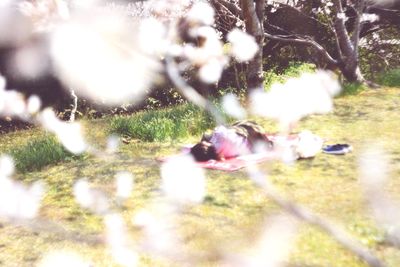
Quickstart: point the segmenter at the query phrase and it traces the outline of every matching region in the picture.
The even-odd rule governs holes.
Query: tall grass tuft
[[[341,95],[355,95],[363,91],[367,88],[366,85],[361,84],[357,83],[344,83],[343,85],[343,89]]]
[[[54,136],[48,135],[30,141],[25,145],[13,149],[8,153],[14,158],[17,170],[22,173],[30,171],[34,171],[42,169],[43,167],[76,157],[65,149],[56,139]]]
[[[400,86],[400,69],[394,69],[387,72],[383,73],[379,76],[377,80],[379,84],[386,86],[392,87],[396,87]]]
[[[131,137],[132,138],[150,142],[159,141],[174,140],[194,135],[198,135],[202,133],[206,130],[214,127],[215,123],[210,116],[203,110],[191,104],[183,104],[181,105],[165,109],[151,110],[137,113],[131,116],[124,116],[112,117],[110,125],[110,132]]]

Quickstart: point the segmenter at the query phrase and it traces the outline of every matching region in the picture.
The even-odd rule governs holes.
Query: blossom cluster
[[[230,58],[240,62],[249,62],[259,49],[253,37],[236,28],[226,35],[229,45],[224,45],[220,36],[214,27],[214,11],[210,5],[201,1],[183,1],[183,5],[176,5],[177,1],[150,1],[154,8],[149,12],[153,14],[144,20],[130,21],[118,8],[104,9],[95,1],[73,2],[73,9],[69,10],[62,0],[42,0],[34,3],[25,2],[20,7],[24,14],[33,20],[33,28],[47,34],[51,60],[54,65],[54,72],[65,86],[88,98],[98,100],[108,106],[127,101],[137,103],[146,95],[154,82],[160,82],[165,69],[165,59],[169,58],[176,62],[181,73],[194,68],[199,79],[206,84],[217,83]],[[140,251],[185,260],[184,254],[174,218],[182,213],[186,208],[203,203],[207,194],[207,177],[190,156],[179,156],[165,161],[160,168],[161,181],[158,191],[157,203],[145,207],[131,217],[131,224],[141,229],[144,235],[143,242],[129,238],[127,220],[119,209],[132,194],[135,187],[134,176],[128,172],[115,173],[113,196],[109,195],[92,184],[88,178],[79,178],[74,184],[72,189],[76,202],[83,208],[101,217],[105,227],[105,242],[113,259],[122,266],[138,266]],[[305,116],[330,112],[333,108],[333,97],[340,93],[341,88],[336,78],[330,72],[319,71],[293,78],[282,84],[274,84],[269,91],[254,91],[251,96],[251,113],[275,120],[281,125],[282,132],[288,133],[297,122]],[[11,116],[34,123],[55,134],[66,149],[75,154],[80,154],[92,150],[83,137],[81,124],[61,121],[50,108],[41,109],[41,102],[36,96],[26,97],[12,90],[6,90],[6,80],[0,75],[0,116]],[[297,229],[297,224],[292,217],[279,216],[269,219],[270,223],[263,225],[260,237],[250,248],[248,253],[222,253],[220,260],[223,266],[279,266],[288,253]],[[41,182],[28,186],[11,179],[15,165],[9,157],[3,155],[0,159],[0,217],[7,219],[31,219],[37,215],[44,189]],[[56,253],[43,258],[42,266],[65,266],[66,262],[72,266],[90,266],[85,260],[74,254]],[[247,118],[247,112],[234,95],[226,95],[221,102],[227,113],[239,119]],[[310,153],[309,145],[316,137],[304,131],[299,137],[305,139],[304,147],[299,147],[297,153],[306,156]],[[248,172],[257,185],[268,185],[265,176],[261,175],[253,165]],[[369,163],[362,163],[367,190],[375,182],[370,180]],[[115,152],[119,146],[114,136],[109,138],[107,152]],[[178,16],[175,20],[156,17],[172,13],[179,13],[186,11],[186,16]],[[328,15],[333,4],[329,1],[323,1]],[[393,218],[387,217],[386,221],[393,223]]]
[[[333,111],[333,97],[340,93],[341,87],[337,80],[332,73],[320,70],[315,73],[307,73],[303,74],[298,78],[291,78],[283,84],[275,83],[268,92],[262,91],[254,91],[251,96],[252,106],[252,111],[256,114],[277,120],[280,123],[282,131],[286,132],[302,118],[312,114],[321,114]]]
[[[11,157],[7,155],[2,155],[0,158],[0,219],[12,221],[13,220],[32,219],[37,216],[42,198],[44,194],[44,184],[41,182],[37,182],[28,187],[20,182],[13,180],[12,176],[14,172],[14,163]]]

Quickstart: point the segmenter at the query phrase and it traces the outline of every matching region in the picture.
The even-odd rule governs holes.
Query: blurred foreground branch
[[[255,168],[248,168],[249,175],[253,180],[257,186],[259,186],[267,197],[272,200],[288,213],[300,220],[315,226],[327,233],[344,247],[356,255],[370,266],[377,267],[382,267],[386,265],[364,246],[363,246],[348,234],[345,230],[327,219],[317,215],[308,209],[297,204],[282,196],[270,182],[266,179],[265,175],[253,166]]]

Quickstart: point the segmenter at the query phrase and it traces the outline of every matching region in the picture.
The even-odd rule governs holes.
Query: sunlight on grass
[[[336,99],[334,113],[323,116],[315,116],[302,120],[296,131],[308,129],[325,139],[327,144],[348,143],[355,149],[352,153],[342,156],[319,154],[313,159],[299,161],[289,166],[278,162],[259,164],[280,191],[299,203],[337,222],[364,244],[373,250],[392,267],[400,266],[400,252],[382,244],[382,233],[370,219],[364,208],[357,170],[357,159],[363,149],[378,141],[391,154],[392,179],[388,187],[391,194],[400,198],[400,145],[398,141],[400,129],[399,121],[400,91],[396,89],[366,90],[357,96],[347,96]],[[71,187],[78,178],[84,177],[107,194],[113,195],[113,178],[116,171],[127,170],[135,176],[135,190],[122,208],[123,217],[129,222],[136,212],[159,197],[160,165],[156,157],[178,153],[181,145],[197,140],[197,136],[185,138],[178,142],[133,142],[121,145],[116,160],[85,158],[48,167],[41,171],[28,172],[17,177],[29,183],[38,180],[45,180],[48,191],[40,213],[43,217],[60,223],[68,229],[79,231],[83,234],[101,234],[103,226],[100,218],[79,207],[72,197]],[[247,177],[244,171],[229,173],[217,171],[207,171],[207,195],[203,204],[189,209],[178,220],[181,226],[179,231],[190,249],[207,253],[219,246],[227,250],[238,251],[241,247],[250,246],[257,236],[260,224],[279,211],[276,205],[264,197]],[[63,240],[56,235],[43,233],[34,233],[17,228],[7,226],[0,229],[1,237],[0,266],[32,266],[44,252],[56,248],[66,248],[81,251],[97,266],[114,266],[103,246],[95,246]],[[326,266],[361,267],[365,265],[325,234],[308,225],[302,225],[288,265],[292,267],[307,266]],[[16,145],[22,145],[42,134],[36,130],[8,134],[1,137],[1,150],[6,151]],[[87,131],[90,141],[102,146],[105,142],[108,120],[85,122],[91,129]],[[175,266],[171,262],[155,259],[142,254],[140,266]],[[259,120],[269,131],[276,128],[271,122]],[[200,266],[216,266],[212,259]],[[133,239],[139,235],[137,229],[131,229]]]

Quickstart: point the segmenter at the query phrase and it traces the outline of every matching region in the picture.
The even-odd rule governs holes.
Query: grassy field
[[[260,164],[261,168],[269,174],[269,178],[286,196],[341,225],[392,267],[400,266],[400,252],[382,243],[382,231],[378,229],[365,210],[358,177],[357,160],[365,148],[379,142],[390,154],[391,180],[386,190],[395,197],[400,197],[400,111],[400,90],[394,87],[376,90],[368,90],[356,96],[347,96],[336,99],[336,108],[334,113],[322,116],[313,116],[302,121],[296,130],[308,129],[322,137],[329,143],[350,143],[354,149],[353,153],[342,156],[320,154],[311,160],[301,160],[290,166],[276,162]],[[155,157],[176,153],[181,145],[198,140],[198,136],[178,141],[163,143],[151,143],[133,142],[122,145],[115,160],[87,157],[61,162],[38,171],[17,174],[16,178],[27,183],[43,179],[47,185],[47,192],[40,213],[41,217],[60,223],[67,230],[78,231],[83,235],[100,234],[103,228],[102,220],[77,206],[72,196],[72,184],[79,178],[85,177],[90,181],[111,194],[114,174],[122,169],[132,172],[135,177],[135,190],[121,211],[128,222],[136,212],[159,196],[160,175],[159,170],[160,164]],[[217,247],[234,251],[239,243],[241,247],[249,246],[258,234],[257,230],[260,222],[279,211],[276,205],[264,197],[242,171],[227,173],[216,171],[207,171],[207,197],[203,204],[185,211],[179,221],[181,226],[179,230],[188,247],[193,250],[209,251]],[[0,227],[0,266],[33,266],[45,252],[57,249],[75,250],[83,254],[96,266],[115,266],[102,245],[93,245],[66,240],[56,234],[31,231],[5,224]],[[291,267],[307,266],[312,267],[327,266],[360,267],[365,265],[349,252],[345,250],[330,237],[311,226],[302,225],[287,265]],[[8,151],[16,145],[20,146],[28,143],[30,139],[42,136],[43,132],[39,128],[0,136],[0,151]],[[109,120],[85,122],[88,138],[94,143],[104,146]],[[176,266],[176,264],[142,255],[140,266]],[[263,121],[264,126],[272,132],[276,126],[269,121]],[[203,266],[217,266],[211,260],[198,265]],[[137,229],[131,228],[132,236],[136,238],[139,234]]]

